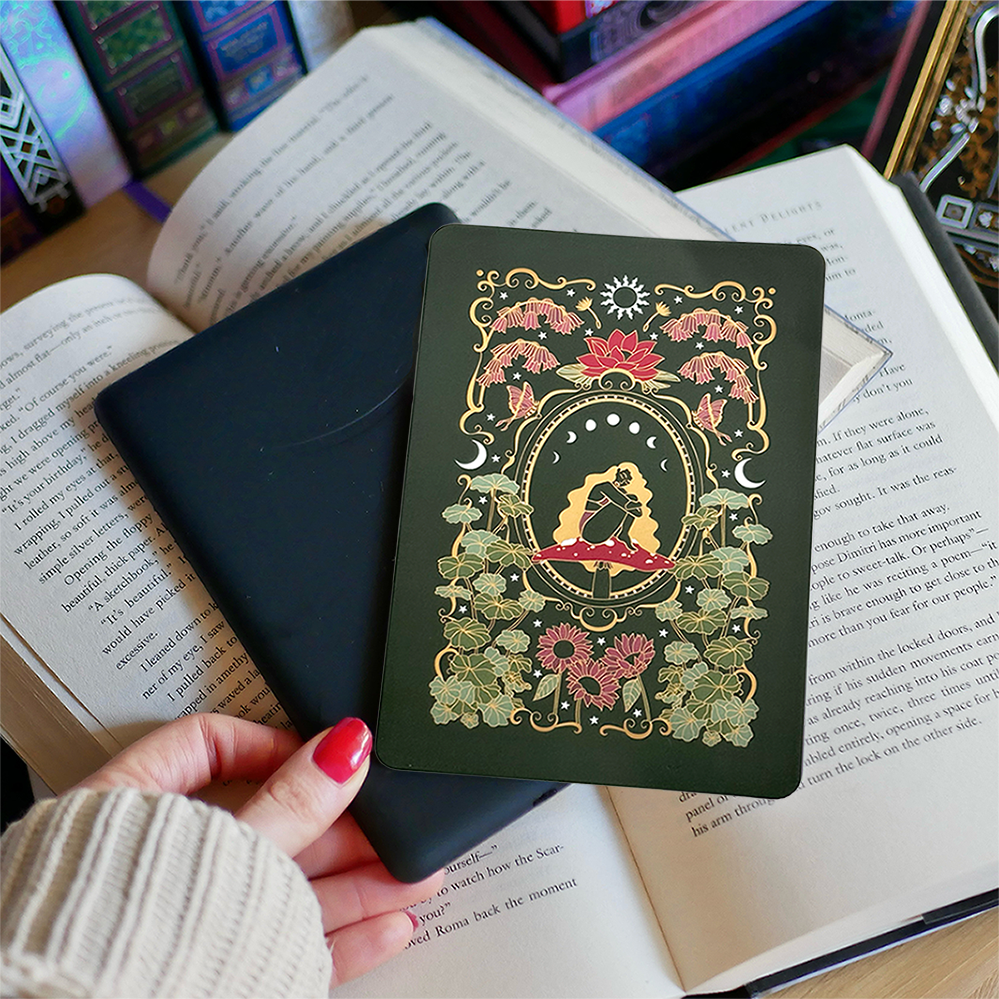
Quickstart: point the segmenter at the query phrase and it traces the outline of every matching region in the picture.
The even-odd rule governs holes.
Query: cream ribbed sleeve
[[[297,865],[266,839],[224,811],[178,795],[153,795],[128,788],[103,793],[79,790],[40,803],[4,834],[0,849],[1,981],[4,996],[37,997],[286,997],[327,996],[331,967],[317,899]]]

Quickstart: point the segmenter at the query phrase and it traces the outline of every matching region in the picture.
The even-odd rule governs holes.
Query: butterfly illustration
[[[497,429],[506,430],[515,420],[537,414],[538,410],[532,387],[529,382],[524,382],[523,389],[513,385],[507,385],[508,397],[508,403],[511,417],[497,423]]]
[[[722,413],[727,400],[723,399],[712,400],[711,394],[705,394],[701,400],[693,418],[697,426],[714,434],[721,444],[731,442],[731,437],[721,432],[718,428],[722,419]]]

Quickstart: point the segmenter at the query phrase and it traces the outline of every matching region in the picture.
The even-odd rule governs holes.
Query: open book
[[[0,497],[3,513],[3,734],[55,791],[70,785],[153,725],[190,711],[211,709],[282,725],[281,710],[92,417],[91,399],[101,385],[215,321],[391,218],[427,201],[444,200],[466,222],[685,238],[723,238],[697,215],[432,25],[418,22],[363,32],[231,142],[188,191],[167,221],[150,263],[147,291],[109,274],[75,279],[39,293],[4,314]],[[887,293],[915,272],[907,309],[932,285],[935,309],[893,346],[908,353],[848,411],[865,428],[870,406],[885,401],[928,424],[941,441],[913,451],[929,484],[908,476],[905,516],[925,515],[926,552],[941,561],[968,549],[967,563],[949,562],[933,595],[946,600],[911,613],[884,600],[843,617],[844,637],[816,642],[804,788],[780,805],[665,793],[572,788],[455,865],[444,892],[419,913],[425,925],[408,953],[362,986],[377,994],[680,994],[710,981],[738,983],[995,884],[995,831],[989,824],[995,693],[989,688],[990,593],[959,573],[989,560],[973,547],[995,542],[995,528],[969,519],[995,485],[986,480],[996,408],[987,385],[970,379],[976,357],[931,271],[925,276],[905,231],[899,248],[868,181],[833,196],[829,177],[804,171],[798,189],[821,190],[824,205],[850,204],[839,221],[878,218],[880,264],[898,254]],[[841,540],[818,558],[849,552],[848,569],[872,567],[874,556],[847,534],[898,514],[905,464],[884,467],[895,428],[883,422],[864,466],[849,470],[828,440],[854,426],[843,412],[822,439],[837,474],[816,527]],[[824,335],[823,415],[826,420],[849,400],[883,355],[831,317]],[[817,627],[840,628],[822,600],[844,608],[861,600],[834,579],[815,591]],[[858,719],[893,743],[914,742],[891,759],[872,757],[874,737],[834,733]],[[932,694],[947,735],[931,735],[906,699]],[[843,305],[860,323],[890,323],[894,298],[881,304]],[[933,401],[961,398],[961,431],[932,410]],[[880,680],[866,650],[907,668]],[[954,681],[936,678],[924,694],[915,680],[918,673],[959,669]],[[760,210],[778,212],[801,201],[783,190]],[[867,601],[881,598],[873,574],[856,576]],[[871,538],[894,540],[902,522]],[[850,818],[849,804],[862,808],[863,826]],[[593,967],[598,946],[614,957]],[[942,712],[971,700],[951,721]],[[915,693],[889,690],[908,680]]]

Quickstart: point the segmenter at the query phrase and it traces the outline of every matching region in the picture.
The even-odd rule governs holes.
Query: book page
[[[612,794],[687,989],[725,989],[902,923],[925,911],[995,887],[997,876],[997,706],[999,702],[999,614],[997,610],[997,394],[995,373],[899,193],[846,147],[711,184],[684,195],[712,213],[735,235],[814,244],[827,257],[827,303],[886,342],[894,353],[889,364],[821,435],[817,459],[804,768],[800,788],[784,801],[618,790]]]
[[[651,181],[566,120],[522,94],[486,63],[446,44],[443,35],[419,22],[362,31],[333,57],[232,139],[178,202],[153,249],[147,283],[150,290],[193,329],[208,326],[375,229],[424,204],[440,201],[452,208],[463,221],[489,225],[694,238],[724,238]]]
[[[0,507],[4,515],[3,548],[4,584],[0,598],[6,662],[26,664],[110,755],[154,725],[194,710],[220,710],[254,719],[281,722],[283,715],[213,602],[205,592],[95,419],[92,399],[104,384],[158,355],[192,334],[141,289],[119,276],[96,275],[63,282],[38,293],[3,313],[4,342],[0,369],[4,390],[0,443]],[[3,699],[3,731],[17,749],[21,732],[30,735],[36,722]],[[74,775],[42,774],[55,790]]]
[[[442,892],[413,910],[421,922],[406,951],[378,970],[333,992],[356,999],[388,996],[429,997],[506,996],[646,996],[668,999],[683,993],[654,915],[603,789],[574,784],[448,867]]]

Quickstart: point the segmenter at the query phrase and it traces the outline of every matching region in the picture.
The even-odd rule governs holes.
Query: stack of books
[[[1,5],[3,101],[1,128],[3,157],[2,258],[4,262],[134,178],[144,178],[220,131],[238,131],[326,57],[353,32],[352,18],[346,0],[318,3],[249,0],[169,3],[147,0],[109,4],[84,0],[7,0]]]
[[[432,4],[434,14],[542,94],[552,104],[671,188],[682,189],[743,167],[868,89],[890,65],[915,5],[911,0],[674,0],[666,3],[628,2],[449,2]]]

